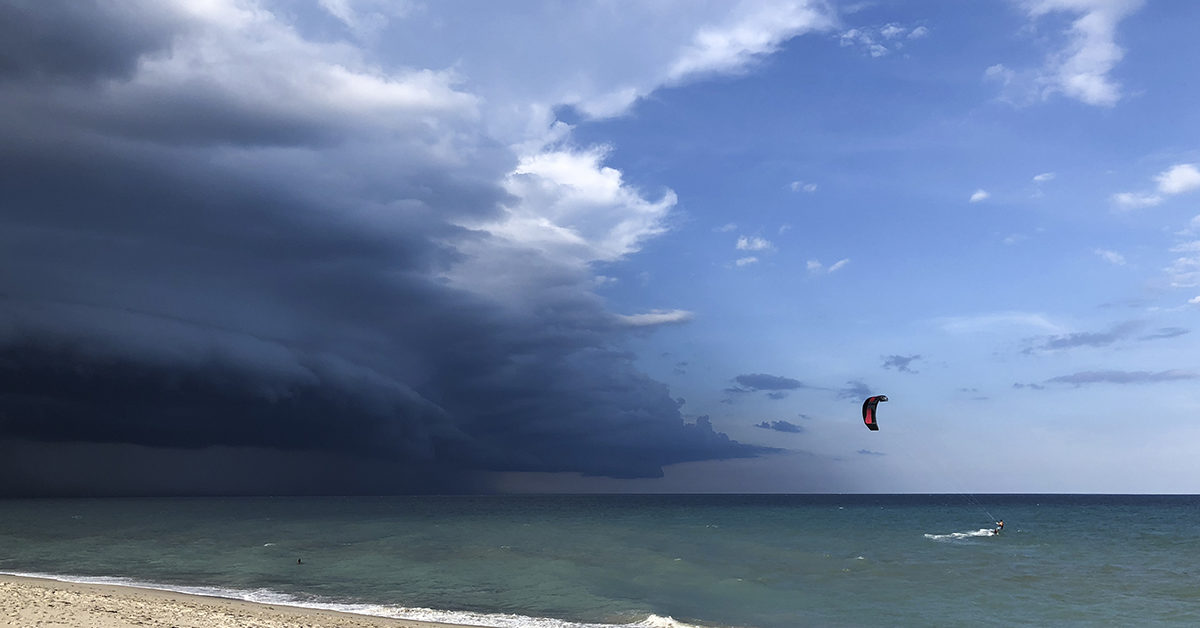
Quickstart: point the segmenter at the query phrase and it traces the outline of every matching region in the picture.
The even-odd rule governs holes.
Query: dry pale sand
[[[361,615],[292,607],[121,586],[71,583],[45,579],[0,575],[0,625],[17,628],[115,628],[140,627],[187,628],[290,628],[322,627],[349,628],[445,628],[451,625],[373,617]]]

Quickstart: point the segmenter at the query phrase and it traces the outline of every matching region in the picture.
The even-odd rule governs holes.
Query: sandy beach
[[[447,628],[453,625],[382,618],[338,612],[285,606],[112,585],[71,583],[46,579],[0,575],[0,624],[20,628],[118,628],[135,627],[197,628]]]

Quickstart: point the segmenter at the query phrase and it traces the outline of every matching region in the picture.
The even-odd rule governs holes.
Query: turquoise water
[[[904,496],[823,495],[819,496],[525,496],[82,500],[0,500],[0,571],[77,580],[131,583],[232,597],[491,626],[692,625],[720,627],[1038,625],[1200,625],[1200,496]],[[992,524],[992,517],[1006,519],[1000,536],[972,536]]]

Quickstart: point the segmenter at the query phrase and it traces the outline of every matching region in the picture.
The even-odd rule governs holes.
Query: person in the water
[[[1001,520],[996,522],[997,527],[993,530],[993,535],[997,535],[1001,532],[1005,525],[1003,520]]]

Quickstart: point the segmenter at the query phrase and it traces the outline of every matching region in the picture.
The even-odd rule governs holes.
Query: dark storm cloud
[[[1189,371],[1179,370],[1171,370],[1155,372],[1139,371],[1100,370],[1102,371],[1086,371],[1057,377],[1046,380],[1047,383],[1066,384],[1078,386],[1089,384],[1105,383],[1110,384],[1141,384],[1200,379],[1200,375]]]
[[[911,356],[893,355],[884,357],[883,368],[888,369],[894,368],[901,372],[915,373],[918,372],[910,368],[911,363],[921,358],[920,354]]]
[[[42,0],[6,0],[0,7],[0,80],[92,80],[108,78],[125,78],[133,73],[142,54],[158,50],[169,44],[173,28],[180,25],[179,19],[160,3],[131,0],[126,2],[82,1],[78,2],[46,2]],[[136,15],[138,22],[130,21]]]
[[[627,332],[589,290],[585,273],[455,225],[457,218],[495,215],[509,196],[499,184],[515,158],[472,130],[473,115],[455,106],[405,113],[376,137],[345,112],[328,112],[298,100],[250,102],[198,77],[158,86],[132,82],[140,58],[172,53],[174,17],[145,5],[21,2],[0,8],[0,35],[19,33],[25,45],[0,37],[0,190],[0,405],[0,491],[6,494],[162,492],[373,492],[480,489],[480,471],[562,471],[619,477],[659,477],[665,464],[756,455],[770,450],[732,442],[704,416],[687,425],[666,386],[638,372],[622,343]],[[511,302],[465,286],[451,273],[461,262],[486,253],[494,276],[515,278]],[[56,76],[76,81],[47,95],[42,84]],[[115,79],[102,94],[84,78]],[[443,158],[456,142],[467,143],[453,160]]]
[[[736,376],[735,381],[744,388],[755,391],[761,390],[778,391],[793,390],[805,387],[800,381],[790,378],[765,374],[745,374]]]
[[[801,433],[804,429],[803,427],[789,422],[785,420],[779,420],[775,421],[764,421],[755,425],[755,427],[788,433]]]

